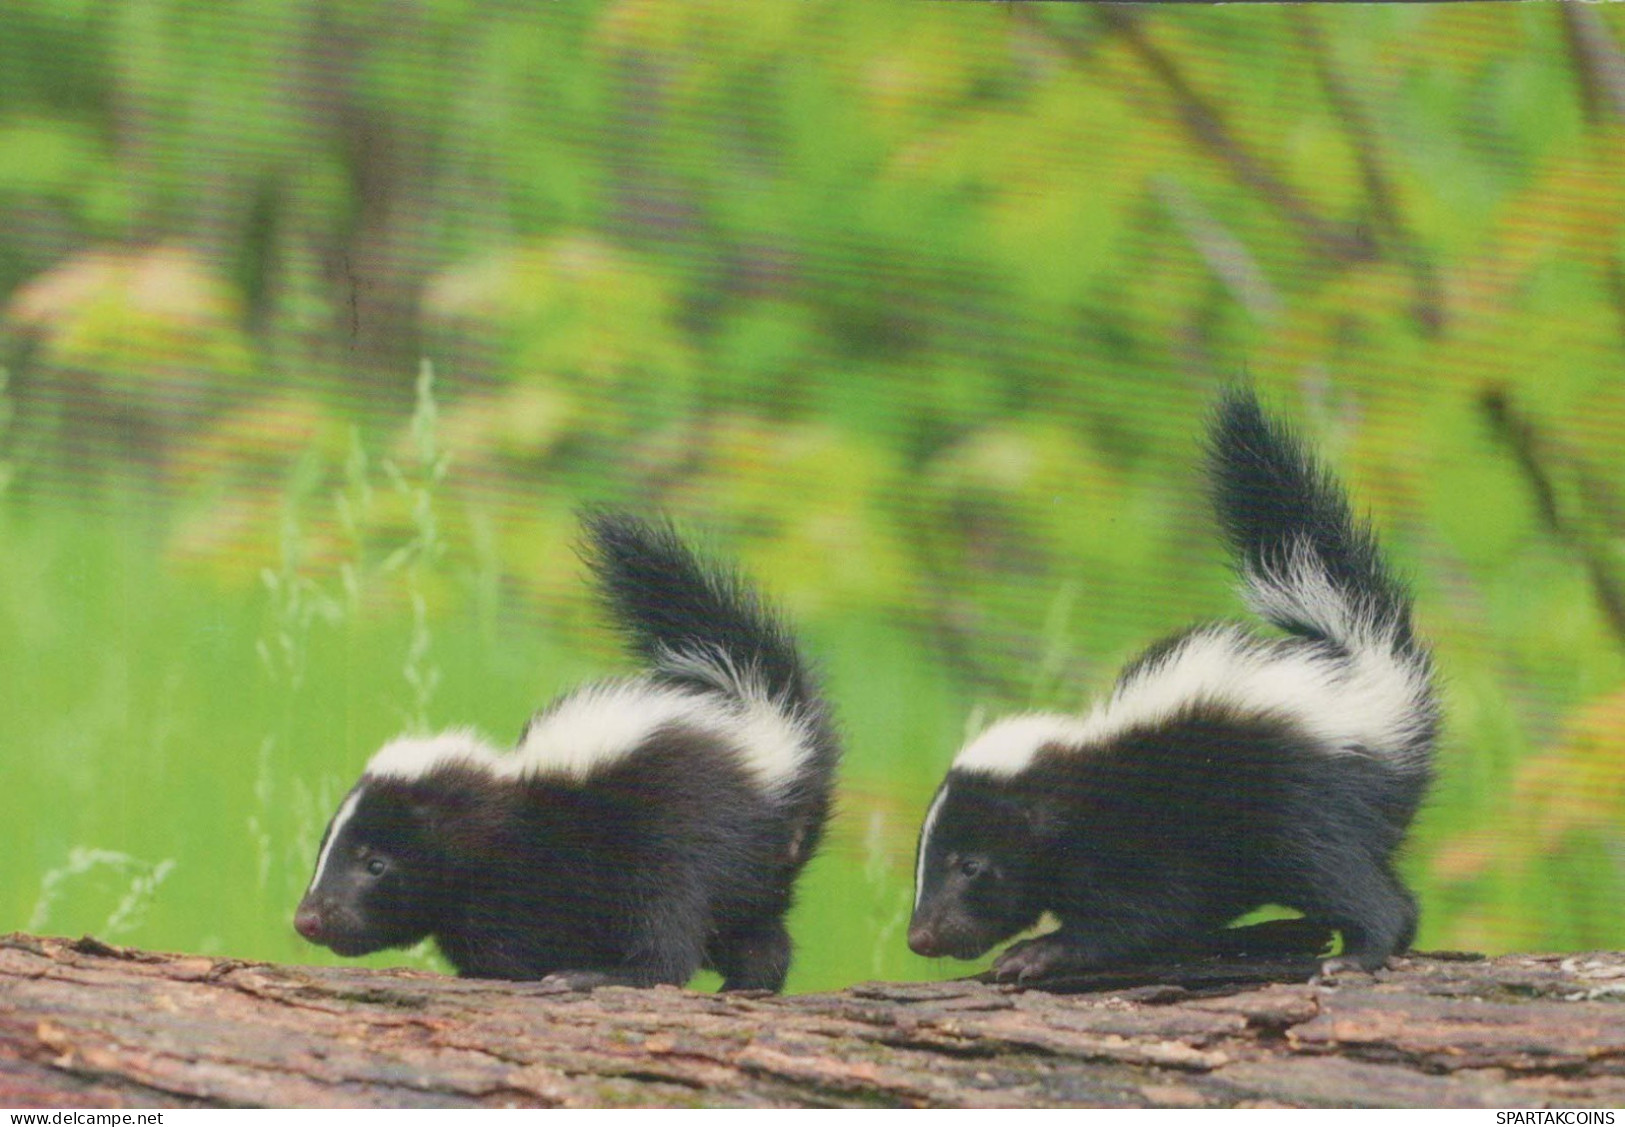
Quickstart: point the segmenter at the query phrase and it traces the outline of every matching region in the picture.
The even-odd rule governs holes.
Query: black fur
[[[668,527],[609,512],[588,514],[585,557],[618,622],[653,668],[646,682],[740,702],[740,679],[758,678],[780,711],[801,721],[807,750],[785,786],[766,789],[744,764],[731,734],[675,723],[657,727],[625,755],[608,759],[580,779],[554,771],[504,779],[475,761],[452,759],[415,778],[364,774],[353,793],[360,796],[320,877],[301,905],[295,923],[305,936],[348,956],[433,938],[461,975],[524,980],[558,975],[573,985],[686,983],[701,966],[721,972],[724,989],[782,989],[792,950],[784,923],[796,877],[822,838],[839,747],[825,704],[787,633],[732,573],[703,565]],[[693,656],[717,665],[717,676],[701,676]]]
[[[1286,429],[1266,417],[1249,391],[1232,391],[1220,402],[1211,431],[1209,471],[1218,515],[1247,587],[1288,570],[1295,556],[1311,555],[1360,629],[1328,631],[1339,616],[1272,607],[1272,618],[1292,636],[1270,640],[1244,637],[1235,627],[1203,627],[1155,646],[1125,669],[1118,686],[1166,675],[1184,646],[1202,638],[1232,638],[1238,655],[1283,662],[1323,661],[1340,687],[1358,652],[1412,672],[1418,690],[1399,703],[1395,747],[1327,746],[1290,698],[1264,709],[1200,693],[1153,722],[1130,727],[1090,746],[1046,744],[1016,773],[954,767],[939,790],[918,857],[920,885],[908,941],[919,954],[972,958],[1036,923],[1046,910],[1060,919],[1059,931],[1010,947],[994,966],[1001,977],[1030,978],[1186,950],[1237,917],[1266,904],[1286,905],[1342,932],[1345,960],[1370,969],[1411,944],[1418,920],[1415,902],[1391,863],[1427,786],[1437,720],[1428,655],[1413,638],[1407,594],[1384,566],[1371,530],[1354,520],[1340,488]]]

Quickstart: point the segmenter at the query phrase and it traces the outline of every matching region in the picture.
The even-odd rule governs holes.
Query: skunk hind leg
[[[1342,952],[1322,964],[1322,974],[1332,974],[1349,970],[1373,971],[1382,968],[1390,957],[1408,950],[1414,938],[1418,922],[1418,910],[1414,897],[1394,873],[1388,862],[1368,863],[1349,865],[1338,884],[1339,894],[1335,899],[1306,910],[1306,914],[1336,927],[1342,936]]]
[[[792,944],[781,915],[759,918],[718,937],[708,946],[708,964],[723,976],[722,991],[763,990],[775,993],[782,991],[791,960]]]

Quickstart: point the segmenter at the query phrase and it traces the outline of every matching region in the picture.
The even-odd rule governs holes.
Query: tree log
[[[467,980],[403,970],[285,966],[166,954],[18,934],[0,939],[0,1106],[474,1106],[478,1105],[1159,1106],[1315,1105],[1614,1106],[1625,1104],[1625,954],[1404,957],[1385,971],[1307,983],[1303,960],[1255,961],[1229,971],[1213,960],[1144,971],[1132,986],[1124,973],[1066,982],[1069,995],[972,981],[865,984],[835,993],[777,997],[612,988],[576,994],[550,984]]]

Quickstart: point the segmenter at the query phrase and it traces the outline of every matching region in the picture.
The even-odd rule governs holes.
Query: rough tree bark
[[[1625,1104],[1625,955],[1408,957],[1375,976],[1352,974],[1324,984],[1256,981],[1298,973],[1293,965],[1253,963],[1239,971],[1212,961],[1140,973],[1150,984],[1113,988],[1111,980],[1073,980],[1067,987],[1095,992],[1064,995],[971,982],[861,985],[836,993],[781,998],[700,994],[666,988],[570,994],[543,984],[462,980],[413,972],[280,966],[115,948],[99,943],[14,935],[0,939],[0,1106],[842,1105],[1453,1105],[1517,1107]]]

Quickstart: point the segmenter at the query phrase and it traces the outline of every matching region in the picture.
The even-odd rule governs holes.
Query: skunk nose
[[[912,925],[908,933],[908,947],[917,954],[928,957],[934,957],[940,954],[935,933],[929,926],[919,925]]]
[[[314,908],[306,906],[300,906],[294,918],[294,926],[297,932],[307,940],[315,941],[322,931],[322,917],[319,911]]]

